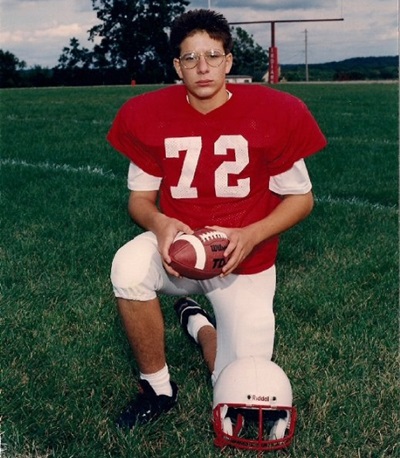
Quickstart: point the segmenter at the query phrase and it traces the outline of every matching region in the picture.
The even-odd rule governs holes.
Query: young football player
[[[171,381],[165,353],[163,316],[158,297],[159,293],[181,297],[174,306],[184,330],[200,345],[214,384],[223,368],[237,358],[251,355],[271,358],[274,344],[274,324],[275,262],[278,245],[278,236],[308,216],[314,206],[311,185],[304,159],[325,147],[326,141],[316,122],[303,102],[288,94],[260,85],[226,85],[226,76],[233,65],[232,40],[229,24],[221,14],[208,10],[192,10],[175,19],[169,39],[175,56],[173,64],[182,83],[132,98],[119,111],[107,137],[114,148],[129,158],[128,186],[130,190],[128,209],[132,218],[144,231],[119,249],[112,264],[111,279],[123,325],[139,370],[140,392],[122,413],[116,424],[127,428],[146,423],[172,408],[177,400],[177,385]],[[226,233],[230,241],[225,253],[230,258],[219,277],[198,281],[180,277],[170,266],[169,247],[178,232],[190,233],[205,226],[211,226]],[[216,328],[207,312],[187,295],[205,295],[213,306]]]

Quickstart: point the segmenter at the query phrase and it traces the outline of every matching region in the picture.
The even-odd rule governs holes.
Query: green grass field
[[[126,187],[127,161],[108,146],[104,138],[118,108],[131,96],[155,87],[118,87],[1,90],[1,249],[0,253],[2,328],[1,457],[24,458],[115,458],[250,457],[256,454],[234,450],[220,451],[214,447],[211,414],[212,393],[209,377],[198,351],[179,328],[172,306],[174,298],[162,298],[167,328],[167,352],[171,374],[181,389],[179,406],[156,422],[127,434],[116,430],[113,420],[136,391],[136,368],[119,322],[109,279],[110,265],[115,251],[138,232],[126,211],[128,193]],[[289,452],[277,452],[270,455],[295,458],[379,458],[400,456],[398,326],[398,86],[394,84],[349,84],[287,85],[279,88],[299,96],[308,104],[329,140],[328,148],[307,161],[317,202],[313,213],[307,220],[283,236],[278,263],[278,287],[275,304],[277,328],[275,361],[284,368],[291,380],[299,416],[295,440]]]

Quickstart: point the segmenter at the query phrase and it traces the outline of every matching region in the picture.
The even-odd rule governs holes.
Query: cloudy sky
[[[312,22],[276,24],[276,42],[279,52],[279,60],[281,64],[305,62],[306,40],[307,35],[307,57],[309,63],[321,63],[355,57],[398,55],[398,0],[225,0],[196,0],[191,2],[189,8],[211,8],[222,12],[230,22],[344,18],[344,21],[332,22]],[[17,58],[26,62],[29,68],[35,65],[52,68],[56,64],[64,46],[68,46],[70,38],[77,37],[82,45],[90,49],[93,44],[87,40],[88,30],[98,22],[90,0],[0,0],[0,49],[12,52]],[[270,46],[271,33],[269,24],[240,25],[253,36],[257,43],[266,48]]]

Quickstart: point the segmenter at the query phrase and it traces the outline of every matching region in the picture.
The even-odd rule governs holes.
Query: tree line
[[[310,81],[353,81],[376,80],[397,80],[399,76],[398,56],[383,56],[379,57],[357,57],[348,59],[341,61],[335,61],[319,64],[312,64],[308,66]],[[287,81],[304,81],[306,72],[304,63],[295,65],[286,65],[282,66],[281,72]]]
[[[0,50],[0,87],[27,87],[90,85],[109,85],[138,83],[143,84],[171,83],[175,81],[176,75],[172,65],[173,56],[169,47],[168,32],[173,19],[185,11],[190,2],[186,0],[92,0],[92,6],[100,22],[88,31],[88,40],[94,44],[91,50],[83,46],[75,36],[71,38],[68,45],[62,49],[57,65],[52,68],[42,67],[38,65],[28,68],[25,62],[7,50]],[[268,52],[255,42],[252,36],[238,26],[232,29],[234,39],[232,75],[250,75],[256,83],[262,80],[268,68]],[[398,65],[391,63],[382,68],[370,68],[359,64],[356,69],[346,66],[342,67],[324,64],[310,66],[310,80],[330,81],[335,80],[398,79]],[[304,65],[290,66],[281,67],[281,78],[290,81],[305,81]]]

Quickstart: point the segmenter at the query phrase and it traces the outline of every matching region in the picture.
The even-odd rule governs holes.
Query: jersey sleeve
[[[312,114],[304,103],[300,100],[290,95],[284,102],[283,107],[281,107],[280,114],[277,120],[277,131],[280,133],[274,137],[276,142],[273,146],[274,153],[268,165],[270,175],[273,176],[280,174],[290,169],[294,163],[311,155],[316,153],[324,148],[327,143],[326,139]]]
[[[127,157],[145,172],[156,177],[161,177],[162,175],[157,156],[153,155],[151,150],[145,142],[141,140],[142,136],[140,134],[147,126],[151,124],[151,119],[146,118],[146,111],[143,107],[143,103],[138,96],[130,100],[123,105],[117,114],[107,135],[107,139],[112,146],[118,151]]]
[[[135,164],[132,161],[129,166],[127,183],[128,185],[128,189],[132,191],[148,191],[159,190],[161,182],[161,178],[148,174]]]
[[[312,185],[309,176],[304,160],[301,159],[294,164],[291,169],[281,174],[270,177],[269,186],[270,190],[279,195],[286,195],[290,194],[299,195],[308,193],[312,189]]]

